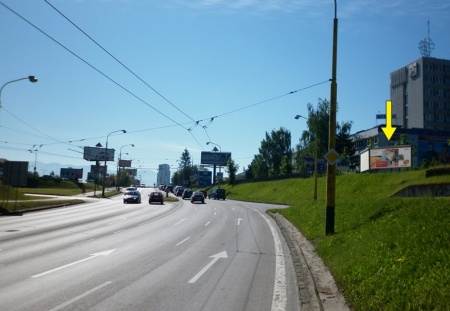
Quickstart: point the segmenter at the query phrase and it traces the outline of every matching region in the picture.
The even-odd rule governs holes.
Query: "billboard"
[[[124,170],[129,174],[134,177],[138,176],[137,175],[137,169],[125,168]]]
[[[4,185],[8,185],[16,187],[27,187],[28,167],[28,162],[24,161],[5,161],[4,164],[3,181]]]
[[[304,157],[303,168],[304,172],[311,174],[315,173],[314,172],[314,158],[310,157]],[[326,172],[326,164],[325,159],[321,158],[318,158],[317,161],[317,170],[318,174],[325,174]]]
[[[83,158],[88,161],[105,161],[105,152],[106,154],[106,161],[114,161],[114,155],[115,149],[109,149],[94,147],[86,147],[85,145],[84,149]]]
[[[83,169],[65,168],[61,168],[60,171],[60,177],[66,179],[73,180],[77,180],[82,178],[83,176]]]
[[[377,148],[373,148],[369,149],[369,169],[381,169],[400,168],[411,167],[411,146],[391,146],[393,147]],[[362,167],[362,161],[361,164]]]
[[[214,152],[202,151],[201,154],[201,164],[206,164],[222,166],[226,166],[228,161],[231,157],[231,152]]]
[[[131,167],[132,165],[131,163],[133,162],[130,160],[121,160],[123,159],[119,160],[119,167]]]

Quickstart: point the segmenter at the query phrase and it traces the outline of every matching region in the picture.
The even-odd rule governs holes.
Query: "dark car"
[[[174,192],[175,196],[181,196],[184,190],[184,188],[180,187],[179,187],[175,189]]]
[[[199,191],[194,191],[196,192],[193,192],[190,199],[192,204],[193,203],[196,201],[200,201],[203,205],[205,198],[203,192]]]
[[[129,191],[125,191],[123,199],[124,204],[125,203],[141,203],[141,196],[139,191],[131,190]]]
[[[217,200],[221,199],[225,200],[225,195],[226,197],[225,190],[226,189],[219,188],[215,188],[211,190],[208,196],[208,198]]]
[[[193,192],[193,191],[189,189],[185,189],[182,194],[182,196],[181,194],[182,199],[190,198]]]
[[[163,203],[163,197],[164,197],[162,193],[160,192],[151,192],[149,195],[149,204],[156,203],[164,204]]]
[[[204,198],[207,198],[207,191],[205,190],[197,190],[202,193],[203,193]]]

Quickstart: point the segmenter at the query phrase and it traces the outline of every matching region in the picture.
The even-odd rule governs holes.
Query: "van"
[[[213,199],[217,200],[221,199],[225,200],[225,198],[226,194],[224,189],[220,188],[213,188],[210,192],[208,196],[209,199],[213,198]]]

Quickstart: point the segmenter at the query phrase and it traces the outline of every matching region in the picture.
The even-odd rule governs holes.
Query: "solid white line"
[[[190,239],[190,237],[187,238],[176,244],[176,246],[178,246]]]
[[[76,297],[60,305],[55,307],[48,311],[56,311],[60,310],[76,301],[81,299],[87,296],[104,287],[112,283],[112,281],[108,281]]]
[[[275,265],[275,274],[274,289],[272,301],[272,306],[271,311],[285,311],[287,303],[287,296],[286,273],[286,267],[285,260],[283,252],[281,240],[278,233],[276,229],[272,224],[268,216],[256,209],[250,208],[260,214],[268,224],[274,239],[275,249],[275,256],[276,260]]]
[[[121,229],[123,230],[115,231],[114,234],[117,234],[125,231],[128,229]]]
[[[206,227],[207,226],[211,223],[209,222],[207,222],[204,226]]]

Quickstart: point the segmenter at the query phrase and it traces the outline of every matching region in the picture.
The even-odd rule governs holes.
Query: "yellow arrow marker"
[[[382,127],[382,129],[386,136],[388,140],[390,140],[396,129],[395,127],[392,127],[392,102],[389,100],[387,100],[386,103],[386,127]]]

